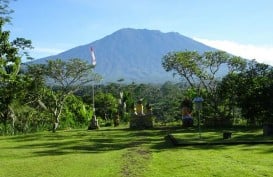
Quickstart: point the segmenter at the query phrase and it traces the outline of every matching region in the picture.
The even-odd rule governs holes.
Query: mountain
[[[73,58],[80,58],[89,62],[91,62],[90,47],[93,47],[96,57],[97,64],[94,71],[102,75],[104,83],[111,82],[115,82],[119,79],[123,78],[125,82],[148,83],[162,83],[166,81],[175,81],[171,73],[167,73],[163,68],[161,64],[163,56],[169,52],[174,51],[194,50],[200,52],[215,50],[214,48],[205,45],[192,39],[175,32],[162,33],[162,32],[155,30],[125,28],[117,31],[101,39],[88,44],[76,47],[56,55],[43,58],[34,61],[34,63],[43,63],[47,60],[52,59],[60,59],[67,60]]]

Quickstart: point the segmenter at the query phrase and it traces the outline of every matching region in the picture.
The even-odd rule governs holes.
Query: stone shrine
[[[142,129],[153,128],[153,121],[152,108],[150,104],[147,104],[144,111],[143,102],[143,101],[141,98],[137,103],[135,107],[134,108],[134,112],[131,117],[130,124],[130,128],[133,129]]]

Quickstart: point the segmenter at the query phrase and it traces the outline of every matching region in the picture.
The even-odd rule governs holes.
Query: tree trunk
[[[4,130],[3,134],[6,135],[8,134],[7,129],[7,125],[9,114],[8,107],[3,113],[2,115],[4,127]]]
[[[13,107],[9,106],[10,116],[12,119],[12,135],[14,135],[15,131],[15,125],[16,117],[15,113],[12,108]]]
[[[59,109],[59,111],[57,107],[54,112],[54,116],[55,120],[54,120],[52,132],[55,133],[59,125],[59,122],[62,110],[63,105],[61,105]]]
[[[59,125],[59,118],[57,117],[53,123],[53,127],[52,132],[55,133]]]
[[[6,135],[7,133],[7,120],[5,119],[3,123],[4,123],[4,130],[3,134]]]

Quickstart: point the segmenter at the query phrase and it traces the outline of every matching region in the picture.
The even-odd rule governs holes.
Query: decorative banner
[[[96,63],[96,59],[94,51],[92,47],[90,48],[91,52],[91,55],[92,65],[94,65],[95,67]]]

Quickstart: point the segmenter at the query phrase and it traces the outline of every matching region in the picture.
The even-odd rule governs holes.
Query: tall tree
[[[118,111],[118,102],[117,98],[116,98],[110,93],[106,93],[98,92],[96,95],[95,99],[96,105],[96,115],[100,117],[105,119],[105,120],[109,119],[113,119],[116,115]]]
[[[1,121],[4,125],[6,130],[7,125],[7,121],[11,118],[14,126],[15,117],[14,111],[12,108],[11,104],[21,90],[20,86],[23,86],[22,82],[24,82],[23,75],[19,74],[21,62],[21,56],[17,55],[20,48],[24,50],[26,48],[32,47],[31,45],[31,41],[27,41],[22,38],[18,41],[25,41],[25,44],[17,45],[14,44],[15,41],[11,42],[9,40],[10,31],[3,31],[3,27],[5,23],[5,19],[1,17],[0,20],[0,99],[0,106],[1,110],[0,115]]]
[[[273,102],[272,100],[273,94],[272,90],[273,86],[273,68],[268,65],[255,62],[257,61],[253,61],[249,63],[247,70],[237,74],[231,74],[227,75],[219,85],[219,89],[218,91],[222,98],[226,100],[229,105],[234,105],[240,108],[242,113],[242,116],[247,119],[248,123],[252,125],[257,125],[267,121],[273,123],[272,115],[273,117]]]
[[[0,0],[0,16],[1,20],[5,21],[6,22],[10,22],[11,18],[10,14],[14,12],[12,9],[10,9],[9,5],[12,0]]]
[[[97,74],[93,73],[93,66],[82,60],[77,58],[75,58],[68,61],[64,61],[60,59],[54,60],[49,60],[46,65],[40,66],[42,65],[37,65],[37,66],[45,77],[45,80],[48,82],[47,85],[52,87],[42,90],[44,91],[43,95],[39,101],[40,105],[50,112],[53,117],[53,127],[52,131],[55,132],[59,124],[64,105],[68,96],[76,92],[80,87],[90,83],[91,82],[99,81],[101,77]]]
[[[244,68],[246,62],[242,59],[240,57],[232,56],[222,51],[216,51],[204,52],[202,55],[195,51],[185,51],[183,52],[173,52],[169,53],[163,57],[162,65],[164,69],[168,72],[173,71],[175,76],[176,73],[185,80],[188,84],[188,86],[196,90],[197,94],[203,92],[203,96],[205,96],[209,111],[214,113],[214,117],[220,113],[219,106],[219,99],[216,94],[217,88],[217,84],[221,79],[222,75],[221,74],[222,70],[225,69],[229,72],[235,72],[240,70]]]

